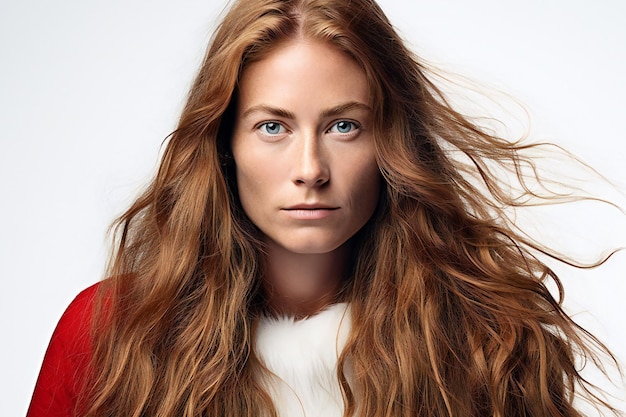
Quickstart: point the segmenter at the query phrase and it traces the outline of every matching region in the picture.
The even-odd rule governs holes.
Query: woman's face
[[[360,229],[373,214],[379,197],[380,174],[375,158],[370,97],[365,73],[349,56],[328,44],[311,41],[298,40],[284,44],[260,61],[250,64],[243,72],[239,86],[239,96],[232,144],[239,196],[245,213],[262,232],[268,245],[276,245],[290,252],[302,254],[321,254],[331,252],[340,247]]]

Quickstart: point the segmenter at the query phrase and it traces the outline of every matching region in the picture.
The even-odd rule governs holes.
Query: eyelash
[[[285,128],[281,123],[273,121],[268,121],[262,123],[258,125],[257,129],[261,130],[263,134],[271,136],[274,136],[283,133],[287,130]],[[271,133],[267,131],[267,127],[270,125],[275,125],[279,127],[279,132],[275,133]],[[281,129],[283,132],[280,131]]]
[[[262,123],[258,125],[257,129],[261,130],[263,134],[267,135],[272,136],[278,135],[282,133],[285,133],[286,129],[282,123],[274,121],[268,121]],[[360,128],[359,124],[353,121],[347,120],[340,120],[332,124],[330,128],[326,130],[326,134],[330,132],[336,127],[340,124],[348,124],[352,127],[350,131],[346,132],[335,131],[334,133],[342,134],[344,135],[349,134],[356,130]],[[268,132],[267,129],[269,125],[275,125],[279,128],[279,132],[273,133]]]
[[[326,131],[329,132],[334,128],[343,123],[351,125],[352,129],[348,132],[342,132],[338,131],[335,133],[344,134],[349,134],[354,132],[352,131],[359,129],[360,127],[361,126],[357,123],[349,120],[340,120],[336,122]]]

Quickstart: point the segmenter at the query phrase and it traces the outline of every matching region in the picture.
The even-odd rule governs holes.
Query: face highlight
[[[268,245],[276,245],[287,251],[302,254],[320,254],[334,251],[348,241],[371,217],[377,205],[381,180],[375,157],[370,96],[365,73],[353,59],[330,44],[299,40],[284,44],[260,61],[251,64],[242,72],[232,143],[240,201],[246,214],[261,231]]]

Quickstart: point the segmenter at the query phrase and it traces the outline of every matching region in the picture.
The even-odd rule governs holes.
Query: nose
[[[321,145],[317,135],[312,134],[308,134],[296,141],[296,154],[293,159],[292,180],[295,185],[302,186],[319,187],[325,185],[330,179],[330,171],[324,150],[321,149]]]

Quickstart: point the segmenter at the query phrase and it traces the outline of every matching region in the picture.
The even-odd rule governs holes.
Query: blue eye
[[[263,133],[270,135],[276,135],[285,132],[285,128],[279,123],[275,122],[266,122],[262,124],[258,127],[263,131]]]
[[[334,124],[329,130],[329,132],[335,132],[345,134],[345,133],[349,133],[354,130],[358,128],[358,125],[356,123],[349,121],[343,120]]]

